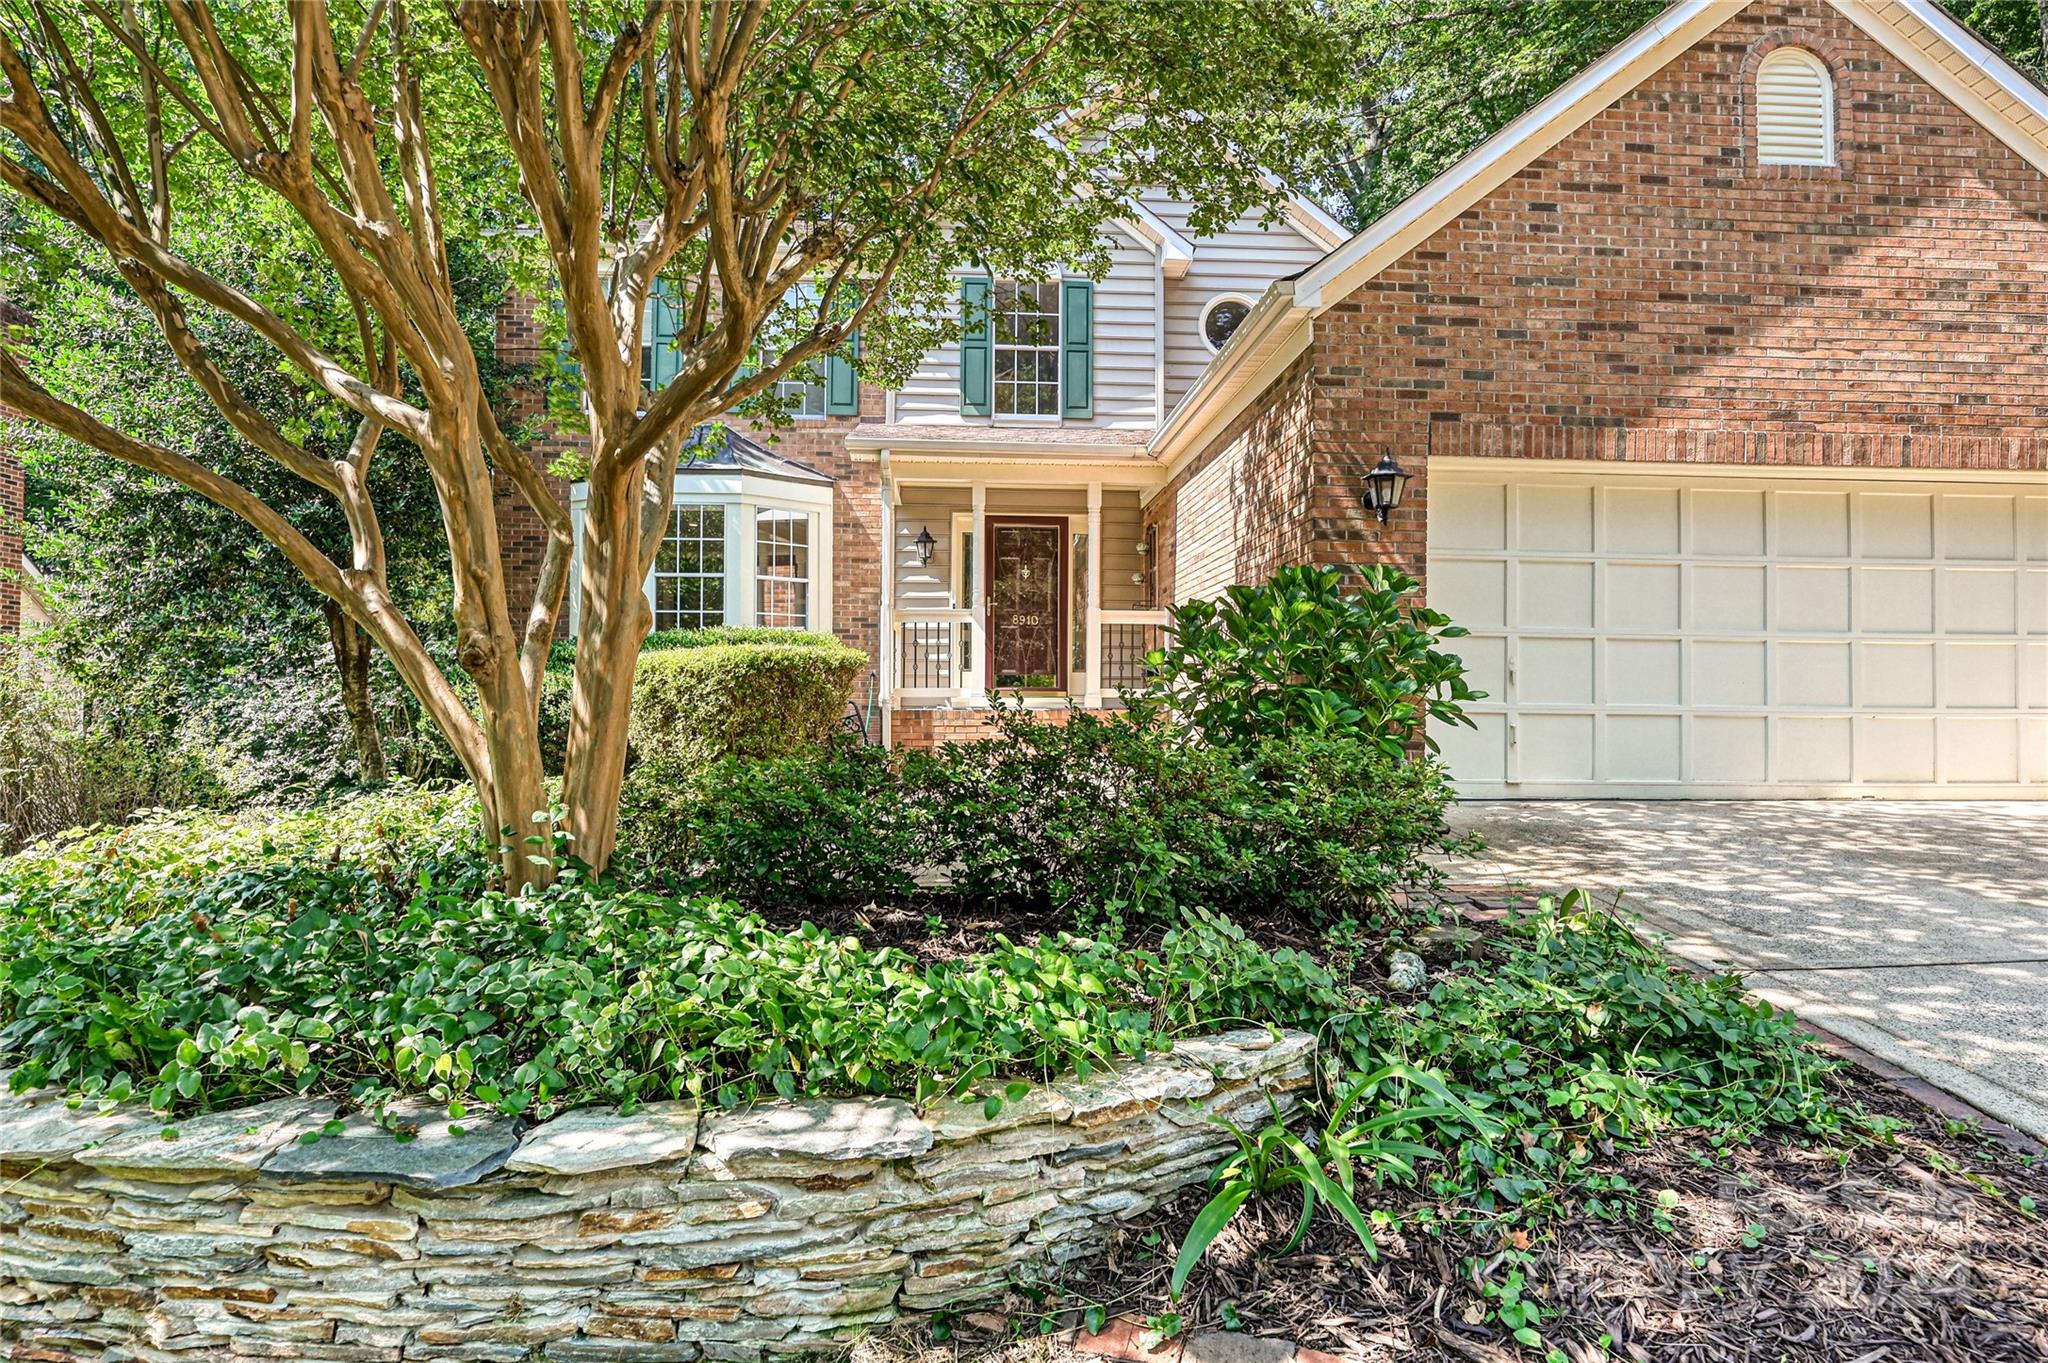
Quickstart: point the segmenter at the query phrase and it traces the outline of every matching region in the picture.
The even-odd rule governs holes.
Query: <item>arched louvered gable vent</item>
[[[1833,90],[1827,67],[1816,55],[1803,49],[1788,47],[1772,51],[1757,69],[1757,156],[1760,164],[1829,165],[1835,164]]]

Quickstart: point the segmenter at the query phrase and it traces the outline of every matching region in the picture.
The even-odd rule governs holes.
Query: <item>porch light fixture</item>
[[[1140,541],[1134,545],[1134,552],[1141,557],[1149,555],[1150,549],[1150,545],[1149,541]]]
[[[1391,511],[1399,505],[1410,477],[1396,462],[1390,452],[1383,452],[1381,460],[1366,476],[1364,501],[1367,508],[1375,510],[1379,521],[1385,524]]]
[[[919,536],[914,541],[921,568],[930,566],[936,547],[936,540],[930,535],[928,525],[921,529]]]

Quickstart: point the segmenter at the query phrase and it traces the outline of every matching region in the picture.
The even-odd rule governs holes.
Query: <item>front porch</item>
[[[1050,718],[1075,705],[1092,710],[1119,707],[1121,691],[1143,683],[1146,654],[1163,642],[1167,614],[1154,596],[1156,546],[1147,539],[1140,498],[1152,471],[1126,459],[1104,469],[1060,470],[1037,462],[1008,469],[942,464],[885,468],[883,538],[891,550],[883,577],[882,705],[891,744],[920,746],[980,736],[992,694],[1017,698]]]

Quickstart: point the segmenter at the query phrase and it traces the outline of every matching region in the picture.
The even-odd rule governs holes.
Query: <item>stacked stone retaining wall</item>
[[[740,1360],[836,1346],[896,1316],[998,1296],[1011,1278],[1096,1252],[1113,1224],[1206,1177],[1232,1139],[1216,1115],[1255,1125],[1309,1084],[1315,1043],[1308,1035],[1247,1030],[1181,1042],[1169,1056],[1037,1087],[991,1114],[980,1097],[916,1108],[895,1099],[772,1102],[723,1113],[678,1103],[574,1111],[528,1130],[503,1117],[450,1123],[440,1107],[392,1108],[383,1124],[320,1100],[289,1099],[170,1124],[145,1112],[83,1113],[44,1093],[0,1102],[0,1330],[18,1360],[122,1360],[301,1359],[377,1363],[540,1359],[574,1363]]]

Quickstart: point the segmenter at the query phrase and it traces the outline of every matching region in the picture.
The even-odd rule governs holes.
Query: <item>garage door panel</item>
[[[1849,569],[1845,567],[1793,566],[1772,568],[1776,598],[1773,626],[1778,631],[1837,633],[1847,634],[1853,628]]]
[[[1449,615],[1455,621],[1469,628],[1501,627],[1507,620],[1507,566],[1504,562],[1438,559],[1431,564],[1429,592],[1433,605]]]
[[[2048,570],[2029,570],[2020,573],[2017,591],[2021,634],[2032,636],[2048,636]]]
[[[1591,706],[1595,700],[1594,642],[1592,638],[1529,637],[1521,642],[1517,674],[1520,701],[1534,705]]]
[[[2015,782],[2018,778],[2020,728],[2018,718],[1943,717],[1940,724],[1940,750],[1943,780],[1972,783],[1996,783]]]
[[[1952,569],[1942,569],[1941,584],[1942,628],[1944,633],[1957,634],[1961,633],[2010,635],[2018,631],[2018,572],[2011,569]]]
[[[1946,556],[1952,559],[2008,562],[2016,558],[2016,499],[2008,495],[1950,494],[1943,497],[1943,524]]]
[[[1852,646],[1846,642],[1820,642],[1788,641],[1776,645],[1777,683],[1773,699],[1779,706],[1849,708],[1854,703]]]
[[[1861,717],[1857,722],[1858,747],[1862,760],[1860,778],[1867,782],[1905,784],[1929,784],[1937,779],[1936,756],[1937,721],[1932,717],[1910,718],[1891,716]]]
[[[2048,561],[2048,496],[2029,496],[2021,499],[2018,516],[2023,558],[2032,561]]]
[[[1772,495],[1777,527],[1775,553],[1780,557],[1843,558],[1850,552],[1850,494],[1845,492],[1781,491]]]
[[[1524,550],[1541,551],[1587,552],[1593,550],[1593,488],[1586,486],[1524,486],[1518,490],[1516,521],[1518,547]]]
[[[1520,716],[1517,733],[1520,762],[1520,779],[1524,782],[1588,782],[1594,779],[1594,722],[1591,714],[1577,715],[1531,713]]]
[[[1761,785],[1769,779],[1768,758],[1768,720],[1762,716],[1696,716],[1690,721],[1693,729],[1693,781],[1748,786]]]
[[[1520,622],[1528,627],[1580,629],[1593,625],[1593,568],[1591,562],[1551,562],[1538,560],[1522,562],[1519,569],[1518,600]]]
[[[2020,692],[2020,646],[2014,643],[1950,644],[1942,645],[1943,706],[1950,708],[2011,710],[2018,708]]]
[[[1507,690],[1506,639],[1498,637],[1468,637],[1455,642],[1455,651],[1465,664],[1467,684],[1497,701],[1505,697]]]
[[[1928,559],[1933,556],[1933,517],[1934,499],[1932,494],[1907,492],[1865,492],[1859,498],[1861,540],[1860,551],[1867,558]]]
[[[1767,570],[1762,566],[1696,565],[1690,569],[1690,628],[1697,631],[1726,631],[1761,632],[1766,626]]]
[[[1694,554],[1713,557],[1757,557],[1765,553],[1765,502],[1763,492],[1720,488],[1700,488],[1689,493],[1690,551]]]
[[[1439,746],[1440,756],[1448,768],[1461,782],[1500,782],[1506,779],[1507,732],[1505,715],[1494,713],[1474,713],[1467,711],[1475,726],[1434,725],[1431,731]]]
[[[1773,781],[1802,785],[1844,785],[1853,779],[1853,718],[1846,716],[1828,717],[1780,717],[1774,721]]]
[[[1430,531],[1434,545],[1445,549],[1500,550],[1506,547],[1505,505],[1507,488],[1502,484],[1474,484],[1452,482],[1430,489]]]
[[[1602,594],[1602,625],[1608,629],[1633,632],[1671,631],[1681,627],[1680,569],[1674,564],[1613,563],[1607,566],[1605,588]]]
[[[1606,642],[1606,661],[1607,701],[1617,705],[1658,706],[1679,707],[1684,699],[1682,684],[1683,646],[1677,639],[1613,639]]]
[[[1678,714],[1666,715],[1611,715],[1606,719],[1607,740],[1603,747],[1608,757],[1606,776],[1608,780],[1634,782],[1677,782],[1683,779],[1683,720]]]
[[[1934,573],[1929,568],[1859,568],[1857,575],[1860,631],[1871,633],[1929,634],[1934,630]]]
[[[1861,682],[1859,702],[1865,707],[1900,709],[1926,709],[1935,705],[1935,666],[1934,647],[1930,642],[1908,643],[1865,643],[1857,645],[1859,672]]]
[[[1680,530],[1681,495],[1678,489],[1611,487],[1603,490],[1602,548],[1607,552],[1622,555],[1676,556],[1681,551]]]
[[[1431,471],[1430,602],[1476,632],[1462,643],[1472,684],[1492,695],[1470,707],[1479,729],[1433,729],[1457,780],[1472,793],[1537,796],[1614,793],[1708,797],[1841,794],[2048,795],[2048,486],[1962,475],[1843,476],[1786,470],[1606,472],[1459,459]]]
[[[1752,708],[1764,706],[1768,700],[1768,646],[1762,641],[1709,641],[1695,642],[1692,646],[1692,696],[1696,705]]]

